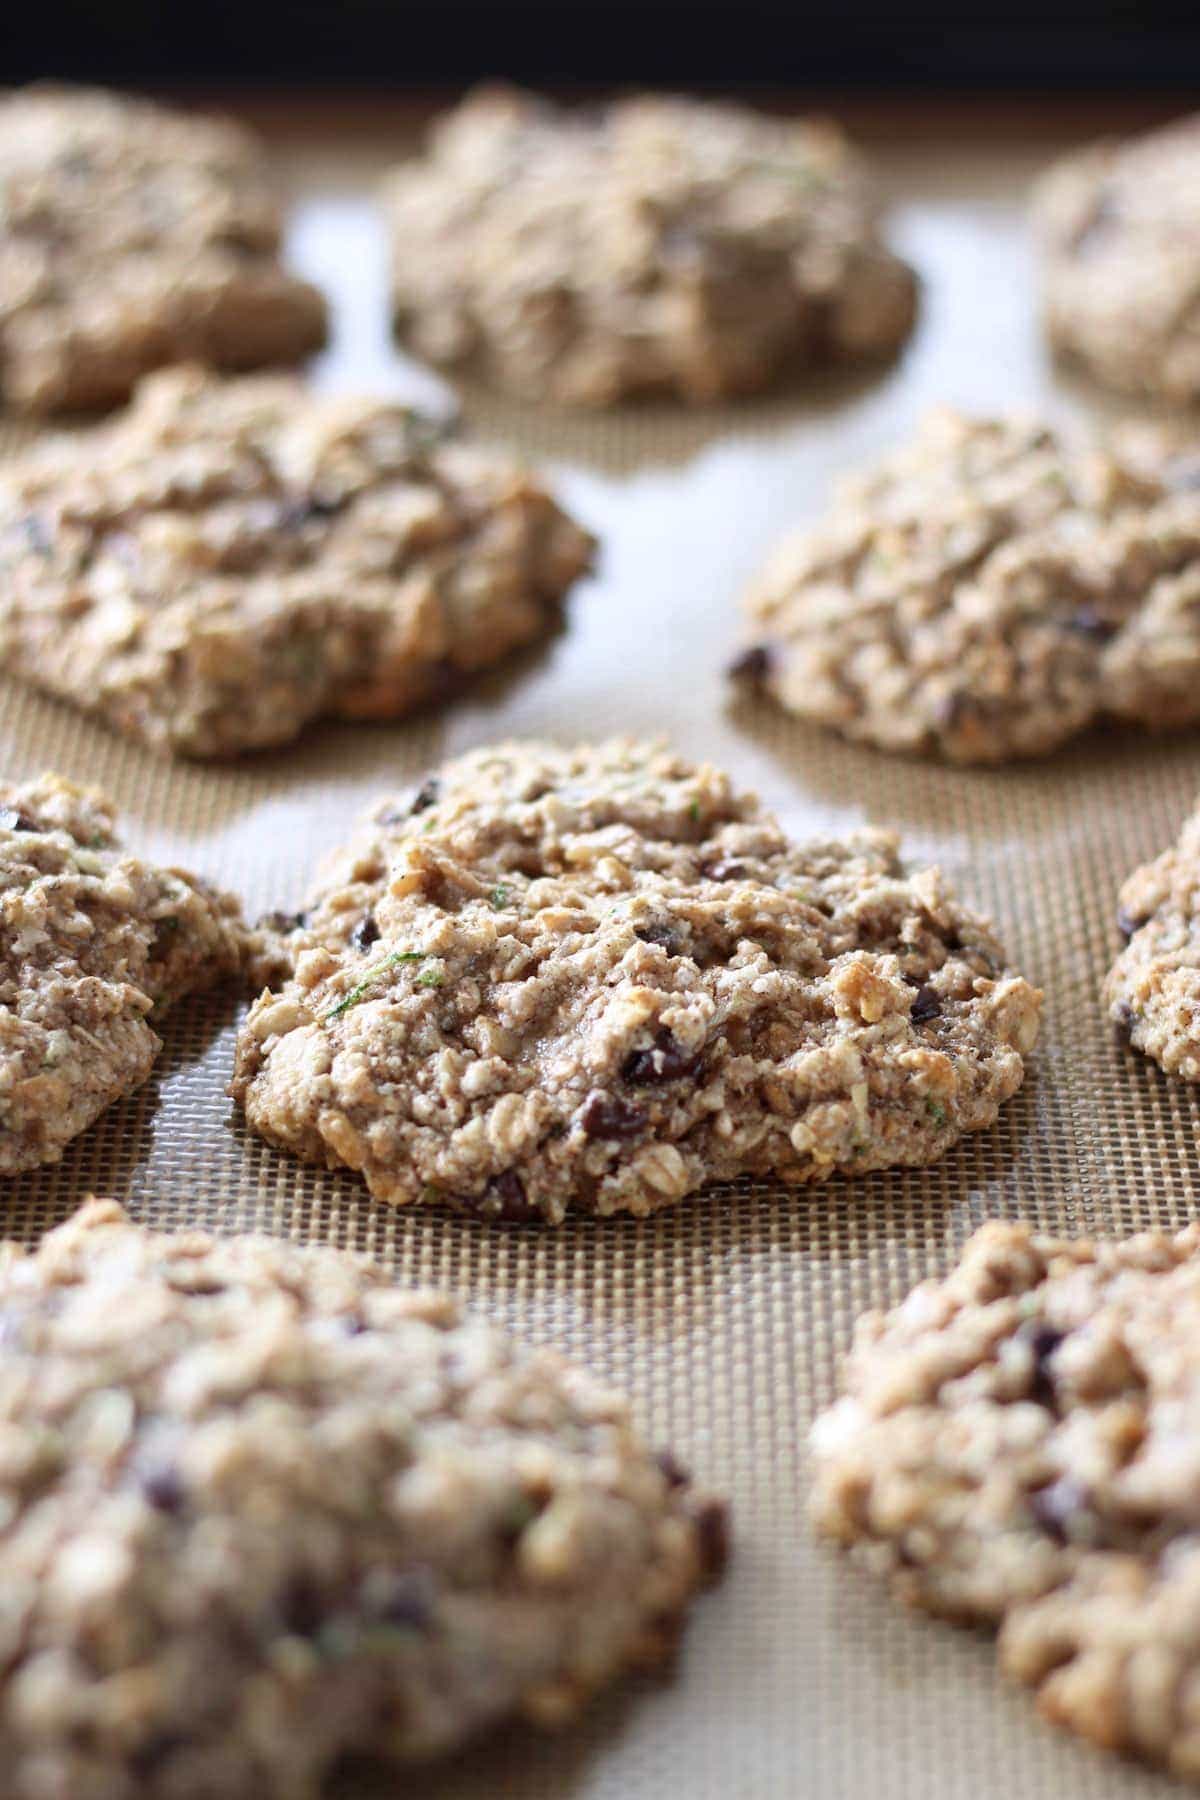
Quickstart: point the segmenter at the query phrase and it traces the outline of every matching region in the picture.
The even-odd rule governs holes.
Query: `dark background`
[[[15,82],[45,76],[128,82],[269,87],[338,83],[385,89],[462,83],[493,75],[556,85],[659,82],[718,87],[753,84],[796,89],[1071,92],[1134,89],[1200,90],[1200,2],[1099,0],[1091,6],[1000,4],[998,0],[903,4],[880,0],[815,5],[789,0],[416,0],[175,0],[169,5],[140,0],[0,0],[0,81]]]

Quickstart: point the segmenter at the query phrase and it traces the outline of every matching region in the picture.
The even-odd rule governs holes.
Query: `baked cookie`
[[[695,767],[659,747],[620,742],[569,750],[528,742],[479,751],[450,764],[410,801],[384,800],[332,862],[303,915],[265,938],[257,970],[275,986],[252,1007],[239,1037],[233,1092],[255,1132],[309,1161],[359,1170],[375,1196],[396,1203],[439,1202],[490,1218],[562,1220],[568,1211],[650,1213],[711,1182],[758,1174],[794,1184],[938,1158],[962,1133],[987,1127],[1020,1084],[1037,1029],[1040,994],[1011,970],[989,926],[954,901],[936,869],[906,870],[886,833],[796,848],[760,804],[709,765]]]
[[[97,438],[55,444],[0,472],[0,667],[85,707],[153,747],[191,756],[221,756],[289,741],[318,716],[391,719],[556,627],[564,594],[589,565],[594,542],[560,510],[537,479],[506,456],[441,441],[441,428],[393,403],[313,397],[289,377],[255,377],[228,383],[191,368],[158,374],[141,385],[132,408]]]
[[[188,874],[144,862],[124,852],[115,838],[110,803],[53,775],[25,785],[0,784],[0,1176],[60,1159],[64,1147],[114,1101],[145,1082],[162,1044],[149,1020],[184,995],[213,986],[241,970],[245,943],[237,902]]]
[[[1121,1036],[1168,1072],[1190,1081],[1200,1081],[1200,810],[1185,822],[1177,843],[1152,862],[1135,870],[1120,890],[1117,924],[1125,944],[1108,975],[1103,993],[1110,1019]]]
[[[8,1800],[174,1800],[177,1795],[313,1800],[339,1757],[352,1751],[402,1763],[434,1756],[511,1713],[557,1723],[624,1670],[665,1660],[695,1591],[720,1562],[722,1509],[697,1497],[672,1457],[655,1458],[633,1430],[625,1403],[549,1352],[523,1350],[437,1293],[399,1291],[379,1268],[341,1252],[252,1238],[148,1234],[110,1202],[93,1202],[28,1256],[10,1245],[0,1256],[0,1489],[6,1508],[0,1551],[0,1750]]]
[[[1180,726],[1200,719],[1200,454],[1173,450],[1166,435],[1129,430],[1104,447],[1072,446],[1040,424],[1017,420],[975,420],[940,411],[926,419],[912,444],[842,488],[828,521],[785,542],[746,597],[754,638],[731,672],[797,714],[884,749],[932,753],[956,762],[993,763],[1052,750],[1103,716],[1151,728]]]
[[[906,1599],[956,1619],[1001,1624],[1000,1655],[1004,1669],[1036,1689],[1045,1715],[1110,1748],[1164,1764],[1178,1775],[1200,1780],[1200,1433],[1200,1227],[1111,1243],[1038,1237],[1028,1226],[993,1223],[978,1232],[948,1280],[924,1282],[890,1315],[871,1314],[859,1322],[845,1377],[846,1394],[814,1427],[814,1516],[818,1529],[847,1545],[864,1545]]]
[[[916,302],[916,277],[880,240],[877,206],[863,165],[836,127],[824,121],[775,119],[731,107],[660,97],[624,100],[597,112],[567,114],[527,94],[487,88],[472,95],[438,125],[425,156],[393,174],[384,195],[394,244],[393,288],[397,329],[418,354],[440,364],[464,367],[522,398],[598,407],[629,396],[659,394],[698,403],[763,388],[790,366],[882,358],[896,351],[912,331]]]
[[[228,121],[184,116],[132,98],[95,90],[35,86],[0,100],[0,398],[11,409],[37,413],[110,407],[125,399],[143,372],[186,358],[233,370],[296,362],[323,346],[326,333],[325,302],[316,289],[285,271],[279,260],[281,217],[256,139]]]
[[[1200,401],[1200,118],[1200,113],[1126,144],[1103,143],[1066,157],[1044,176],[1035,193],[1035,222],[1043,253],[1044,322],[1053,347],[1112,388],[1177,403]]]

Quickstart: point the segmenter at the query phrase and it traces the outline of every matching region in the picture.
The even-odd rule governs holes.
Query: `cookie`
[[[190,117],[111,92],[38,85],[0,100],[0,397],[8,408],[37,414],[111,407],[126,399],[143,372],[189,358],[220,368],[244,369],[296,362],[322,347],[326,334],[326,304],[316,289],[287,272],[279,261],[282,213],[264,171],[263,149],[251,135],[226,120]]]
[[[214,758],[286,742],[321,715],[390,719],[449,691],[455,683],[557,627],[564,593],[591,563],[593,541],[560,510],[538,480],[507,456],[442,441],[442,428],[394,403],[315,397],[288,376],[251,377],[230,383],[190,368],[148,377],[129,411],[96,438],[51,445],[0,472],[0,667],[103,716],[120,731],[162,751]]]
[[[255,1132],[308,1161],[359,1170],[376,1197],[399,1204],[440,1203],[493,1219],[561,1221],[568,1212],[649,1214],[709,1183],[753,1174],[792,1184],[938,1158],[962,1133],[987,1127],[1021,1083],[1042,996],[1010,968],[989,926],[954,900],[936,869],[907,870],[887,833],[795,847],[759,802],[709,765],[695,767],[659,747],[620,741],[570,750],[529,742],[482,750],[451,763],[409,800],[384,800],[330,865],[303,915],[260,941],[258,971],[273,987],[256,1001],[240,1032],[233,1092]]]
[[[181,997],[215,985],[240,971],[246,943],[236,901],[186,873],[142,861],[124,852],[114,834],[113,811],[106,799],[53,776],[24,785],[0,784],[0,1176],[60,1159],[64,1147],[113,1102],[145,1082],[162,1045],[151,1021]]]
[[[1200,1478],[1200,1227],[1111,1243],[1041,1237],[1025,1225],[992,1223],[975,1235],[949,1279],[922,1283],[897,1310],[860,1320],[845,1377],[846,1394],[814,1427],[814,1517],[819,1530],[846,1545],[862,1545],[907,1600],[956,1619],[1000,1625],[1001,1665],[1035,1690],[1044,1715],[1111,1749],[1146,1758],[1192,1780],[1200,1779],[1200,1533],[1195,1498]]]
[[[928,753],[956,762],[993,763],[1048,752],[1104,717],[1151,729],[1194,723],[1200,716],[1200,456],[1176,449],[1166,433],[1124,430],[1109,445],[1075,445],[1033,421],[974,419],[942,411],[926,418],[913,443],[841,488],[828,519],[782,544],[746,597],[752,637],[731,673],[798,715],[889,751]]]
[[[916,310],[916,278],[879,237],[879,209],[863,164],[836,127],[825,121],[775,119],[732,107],[661,97],[630,98],[598,111],[567,114],[527,94],[491,88],[474,93],[439,123],[424,156],[396,171],[384,195],[394,245],[393,288],[397,331],[421,357],[471,372],[519,397],[571,406],[605,406],[629,396],[662,395],[697,404],[763,388],[794,366],[855,362],[889,356],[909,337]]]
[[[94,1201],[32,1254],[0,1251],[0,1491],[6,1500],[0,1564],[5,1653],[0,1669],[0,1751],[10,1800],[174,1800],[175,1796],[314,1798],[339,1757],[352,1752],[403,1764],[440,1754],[509,1714],[557,1724],[625,1670],[665,1660],[695,1591],[720,1566],[722,1509],[697,1496],[671,1456],[654,1457],[632,1428],[625,1403],[549,1352],[523,1349],[440,1294],[399,1291],[379,1268],[341,1252],[246,1237],[153,1234],[131,1224],[116,1204]]]
[[[1042,253],[1045,327],[1053,348],[1109,387],[1139,396],[1185,404],[1200,400],[1200,113],[1128,143],[1103,143],[1066,157],[1044,176],[1035,193],[1035,222]]]
[[[1200,1081],[1200,810],[1185,822],[1177,843],[1152,862],[1135,870],[1121,888],[1116,924],[1126,944],[1107,976],[1103,994],[1108,1014],[1120,1037],[1171,1073],[1190,1081]]]

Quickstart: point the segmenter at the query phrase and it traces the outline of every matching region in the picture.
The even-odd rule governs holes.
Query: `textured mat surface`
[[[172,1019],[156,1077],[72,1147],[60,1167],[7,1183],[0,1201],[4,1234],[31,1240],[92,1190],[113,1194],[155,1224],[245,1227],[369,1248],[406,1280],[446,1284],[488,1314],[588,1361],[632,1392],[642,1424],[734,1499],[737,1554],[725,1586],[697,1609],[677,1678],[602,1703],[577,1732],[549,1742],[515,1730],[419,1782],[429,1798],[774,1800],[775,1796],[932,1800],[1114,1800],[1175,1790],[1055,1735],[995,1676],[989,1642],[903,1613],[872,1583],[811,1543],[804,1521],[804,1437],[813,1412],[829,1398],[854,1316],[946,1265],[983,1218],[1025,1215],[1055,1229],[1117,1232],[1196,1216],[1200,1095],[1115,1047],[1102,1021],[1097,987],[1115,946],[1115,891],[1125,871],[1169,842],[1200,784],[1200,734],[1161,742],[1098,734],[1049,761],[994,774],[888,761],[761,709],[731,709],[721,671],[738,639],[736,595],[777,533],[819,510],[829,477],[902,435],[926,404],[1046,406],[1054,416],[1087,416],[1096,399],[1052,376],[1038,349],[1022,209],[1027,179],[1060,144],[1030,141],[895,143],[880,152],[898,201],[897,237],[927,282],[921,329],[904,361],[891,370],[699,418],[655,410],[581,422],[465,396],[477,426],[554,462],[567,500],[604,539],[601,574],[578,592],[568,632],[441,713],[393,728],[322,728],[293,751],[222,770],[160,762],[65,708],[0,680],[0,768],[14,776],[48,767],[102,785],[119,801],[128,842],[185,863],[242,892],[249,911],[294,906],[314,864],[360,807],[446,756],[498,736],[667,732],[688,755],[712,757],[764,794],[798,833],[866,821],[898,827],[911,854],[940,860],[966,895],[993,914],[1021,969],[1047,989],[1045,1028],[1030,1082],[993,1131],[970,1139],[937,1167],[787,1195],[764,1185],[717,1191],[651,1222],[493,1231],[438,1213],[402,1217],[370,1203],[355,1180],[303,1169],[244,1135],[224,1095],[237,1007],[219,998]],[[370,189],[386,146],[346,155],[290,141],[282,147],[299,195],[293,253],[334,294],[338,337],[317,378],[420,395],[445,391],[390,352]],[[396,1792],[365,1777],[346,1793]]]

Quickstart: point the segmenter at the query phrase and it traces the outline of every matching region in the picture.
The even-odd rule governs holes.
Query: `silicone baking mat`
[[[1114,894],[1124,873],[1170,841],[1200,784],[1200,734],[1158,741],[1095,734],[1051,760],[988,773],[889,760],[755,706],[733,707],[722,672],[738,640],[737,594],[777,534],[820,510],[831,476],[903,436],[927,404],[1045,407],[1054,418],[1087,417],[1097,400],[1053,375],[1039,347],[1023,207],[1029,178],[1070,135],[1040,115],[991,135],[977,123],[959,139],[912,116],[876,130],[875,151],[895,199],[895,237],[925,280],[920,329],[902,362],[874,376],[827,381],[756,404],[692,416],[660,408],[591,419],[551,417],[467,393],[474,424],[551,462],[566,500],[603,539],[601,572],[575,595],[566,632],[441,712],[390,727],[327,726],[290,750],[225,769],[160,761],[64,707],[0,680],[0,770],[19,777],[48,767],[104,787],[119,804],[127,842],[195,869],[242,893],[249,912],[297,905],[315,863],[373,796],[412,783],[435,761],[502,736],[668,733],[684,753],[717,761],[764,794],[797,834],[870,823],[897,827],[911,856],[939,860],[966,896],[993,914],[1018,966],[1046,988],[1045,1028],[1027,1086],[992,1131],[970,1138],[935,1167],[783,1193],[762,1182],[716,1190],[650,1221],[491,1230],[435,1211],[400,1215],[370,1201],[356,1179],[311,1171],[247,1137],[225,1097],[238,1006],[228,996],[179,1010],[154,1078],[71,1147],[61,1165],[5,1184],[3,1229],[30,1242],[92,1190],[120,1197],[139,1219],[169,1227],[249,1228],[370,1249],[403,1280],[445,1284],[485,1313],[588,1362],[631,1392],[641,1424],[732,1500],[737,1549],[726,1583],[696,1608],[678,1673],[602,1701],[573,1732],[548,1739],[514,1728],[439,1770],[345,1793],[420,1792],[430,1800],[633,1800],[872,1796],[874,1800],[1108,1800],[1173,1791],[1165,1781],[1107,1760],[1038,1722],[1026,1697],[1001,1684],[988,1640],[905,1613],[873,1581],[812,1542],[805,1523],[805,1436],[814,1411],[828,1400],[855,1315],[948,1265],[982,1219],[1023,1214],[1057,1230],[1121,1232],[1196,1216],[1198,1093],[1116,1047],[1102,1019],[1097,987],[1114,948]],[[292,254],[334,297],[336,342],[315,372],[321,383],[448,395],[388,345],[385,251],[371,201],[374,181],[398,143],[360,129],[351,147],[277,131],[277,148],[297,194]]]

